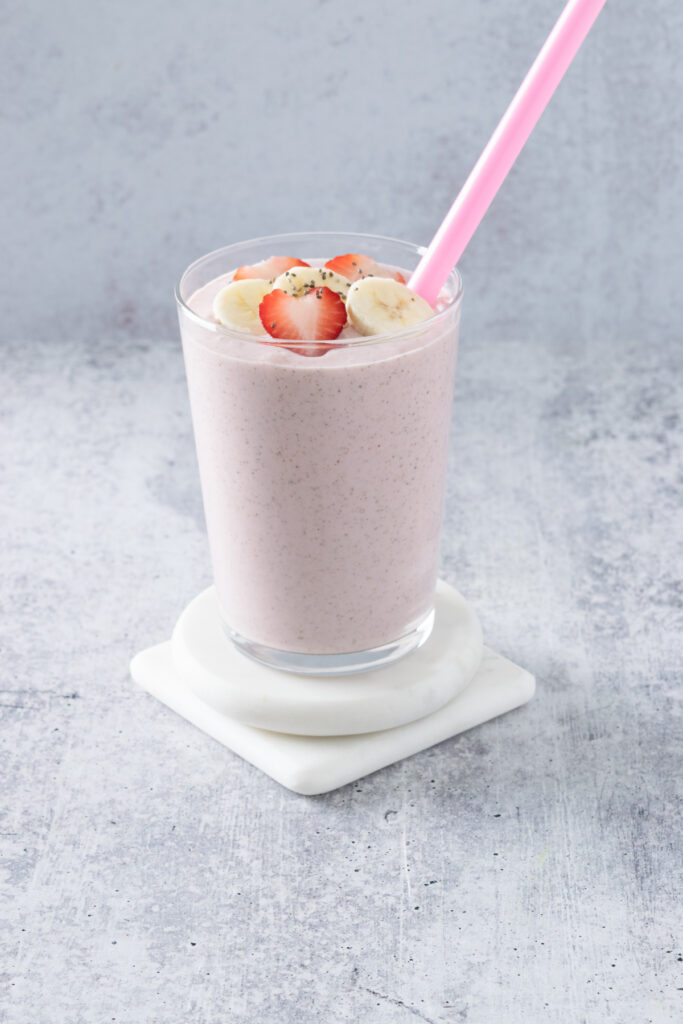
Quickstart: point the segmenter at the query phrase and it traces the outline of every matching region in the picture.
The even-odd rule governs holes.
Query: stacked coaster
[[[349,676],[317,677],[281,672],[258,664],[235,649],[223,630],[214,588],[205,589],[181,614],[170,641],[138,653],[131,663],[131,674],[138,684],[184,718],[289,789],[310,796],[339,787],[526,703],[534,695],[535,683],[533,675],[483,646],[480,624],[473,610],[456,590],[441,580],[437,586],[434,630],[422,647],[392,665]]]

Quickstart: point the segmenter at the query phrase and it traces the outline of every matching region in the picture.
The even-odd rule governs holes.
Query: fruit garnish
[[[340,295],[345,301],[351,284],[348,279],[327,268],[294,267],[281,274],[275,281],[272,287],[284,290],[288,295],[300,296],[317,287],[326,287]]]
[[[264,296],[259,307],[259,315],[264,328],[274,339],[301,341],[328,341],[338,337],[346,322],[347,317],[345,304],[337,293],[326,287],[317,287],[298,297],[287,294],[283,289],[275,289]],[[333,346],[317,345],[297,346],[285,345],[290,349],[303,355],[322,355]]]
[[[287,270],[293,267],[309,267],[307,263],[297,258],[273,256],[253,265],[245,265],[238,268],[233,275],[233,281],[248,279],[262,279],[272,281]]]
[[[259,315],[259,306],[263,297],[272,289],[269,281],[261,279],[243,279],[238,281],[233,281],[219,291],[213,300],[213,314],[217,321],[224,326],[237,330],[254,333],[262,333],[262,326]]]
[[[347,309],[349,319],[358,332],[365,336],[371,335],[390,334],[426,320],[433,316],[435,311],[424,299],[412,291],[404,284],[393,279],[378,277],[365,277],[354,282],[349,290]]]
[[[362,254],[345,254],[336,257],[326,262],[324,267],[346,278],[352,282],[369,276],[389,278],[405,284],[405,279],[400,272],[384,270],[375,260]]]

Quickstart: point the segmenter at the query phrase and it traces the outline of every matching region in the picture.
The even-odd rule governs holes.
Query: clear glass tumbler
[[[209,319],[211,281],[273,255],[295,256],[313,264],[347,252],[362,253],[409,276],[424,250],[410,243],[362,234],[311,233],[276,236],[234,244],[200,258],[184,272],[176,294],[214,579],[225,629],[240,651],[274,668],[325,676],[360,671],[389,663],[423,644],[432,629],[454,374],[463,286],[456,270],[447,283],[433,318],[389,335],[339,340],[322,356],[314,343],[296,343],[297,352],[265,338],[225,328]]]

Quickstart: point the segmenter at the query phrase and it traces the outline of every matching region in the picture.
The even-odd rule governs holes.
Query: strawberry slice
[[[281,289],[274,289],[263,297],[259,306],[259,315],[264,328],[273,338],[286,340],[307,341],[325,341],[337,338],[347,319],[345,303],[337,293],[326,287],[317,287],[298,297],[290,295]],[[334,346],[328,345],[315,345],[299,346],[285,345],[291,350],[303,355],[322,355]]]
[[[234,273],[233,280],[237,281],[247,279],[263,279],[271,281],[294,266],[305,267],[311,266],[298,258],[273,256],[253,265],[245,265],[238,268]]]
[[[365,255],[348,253],[334,258],[325,263],[325,268],[333,271],[350,280],[355,281],[368,276],[386,277],[394,279],[404,284],[406,283],[404,276],[398,271],[394,272],[386,271],[373,259]]]

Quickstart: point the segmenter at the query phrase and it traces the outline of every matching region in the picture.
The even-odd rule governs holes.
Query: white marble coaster
[[[534,676],[486,647],[472,680],[456,695],[430,713],[391,728],[346,735],[300,735],[254,727],[225,712],[217,695],[216,678],[200,676],[199,684],[191,663],[184,662],[181,669],[176,659],[176,634],[172,640],[139,653],[131,663],[133,680],[163,703],[287,788],[306,796],[328,792],[526,703],[534,695]],[[265,670],[236,651],[240,670],[251,673],[271,672],[284,686],[284,680],[302,680],[321,689],[333,681],[346,686],[350,681],[386,674],[380,685],[390,688],[388,676],[410,665],[430,666],[424,658],[430,646],[440,643],[433,634],[423,647],[396,664],[342,680],[315,679]],[[450,655],[457,672],[458,651],[451,647]],[[184,672],[189,667],[192,671],[192,681]],[[207,694],[213,705],[198,694]],[[459,607],[460,595],[451,607]],[[413,683],[421,677],[416,672]],[[240,685],[247,676],[240,675]],[[447,657],[442,651],[438,660]],[[300,699],[302,691],[294,691]]]
[[[461,694],[437,711],[419,720],[390,730],[349,736],[327,737],[298,736],[272,732],[245,725],[213,709],[197,697],[178,673],[171,652],[171,644],[167,642],[149,649],[136,656],[131,667],[134,680],[151,694],[196,726],[287,788],[302,795],[315,795],[335,789],[522,705],[532,698],[535,688],[534,676],[486,647],[477,675]]]
[[[481,660],[483,646],[481,628],[475,612],[454,588],[440,580],[435,597],[435,622],[431,635],[423,646],[394,664],[353,675],[318,677],[284,672],[261,665],[245,656],[229,641],[221,623],[215,589],[211,586],[192,601],[180,616],[171,640],[173,659],[179,673],[194,693],[217,711],[252,726],[285,733],[320,736],[366,733],[392,728],[419,719],[445,705],[470,682]]]

